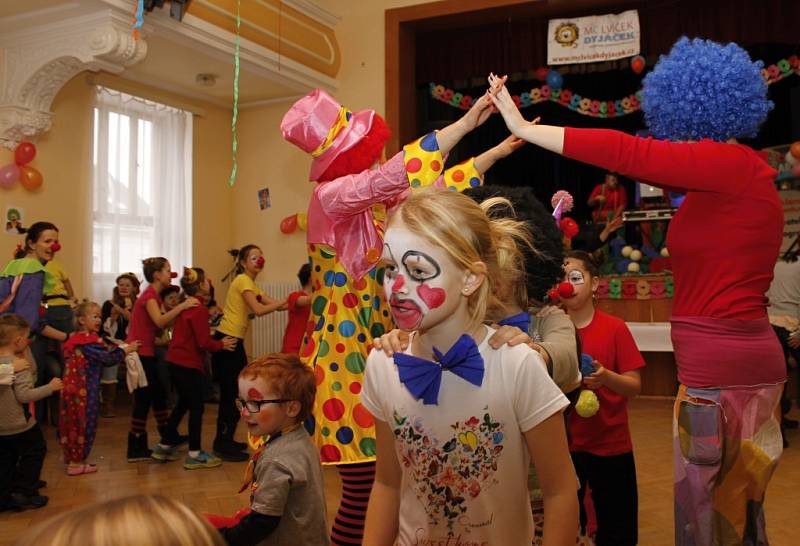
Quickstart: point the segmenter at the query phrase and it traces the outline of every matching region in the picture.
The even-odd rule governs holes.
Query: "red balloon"
[[[36,169],[27,165],[19,165],[20,173],[20,182],[23,187],[30,191],[34,191],[40,188],[43,182],[42,174]]]
[[[794,158],[799,159],[800,159],[800,141],[795,141],[790,147],[790,153]]]
[[[546,81],[547,75],[550,69],[546,67],[540,67],[535,71],[534,75],[535,79],[539,80],[540,81]]]
[[[285,234],[291,234],[296,230],[297,226],[297,216],[298,215],[294,214],[283,219],[280,223],[280,231]]]
[[[631,61],[631,68],[635,74],[639,74],[643,71],[646,63],[644,57],[636,55]]]
[[[25,141],[18,144],[15,150],[15,163],[20,166],[25,165],[32,161],[36,154],[36,148],[33,143]]]
[[[566,217],[561,220],[561,221],[559,226],[561,230],[563,235],[568,239],[572,239],[579,231],[579,226],[572,218]]]

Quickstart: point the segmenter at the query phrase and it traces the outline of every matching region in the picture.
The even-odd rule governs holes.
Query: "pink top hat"
[[[280,125],[283,138],[313,156],[309,179],[313,181],[318,179],[338,156],[352,148],[370,131],[375,113],[373,110],[363,110],[354,113],[341,106],[335,99],[321,89],[315,89],[295,103],[284,116]]]

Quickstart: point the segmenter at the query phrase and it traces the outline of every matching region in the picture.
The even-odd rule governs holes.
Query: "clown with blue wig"
[[[521,115],[504,86],[505,78],[490,75],[494,102],[514,135],[554,152],[636,179],[669,191],[686,193],[685,201],[671,222],[666,240],[672,257],[675,288],[671,323],[674,351],[680,384],[674,408],[675,545],[767,544],[763,506],[766,488],[783,448],[776,412],[787,373],[781,349],[767,319],[767,295],[782,239],[783,211],[774,182],[777,172],[755,151],[736,142],[736,137],[754,137],[773,105],[767,98],[767,86],[761,74],[762,62],[753,62],[741,46],[683,37],[644,79],[642,110],[653,138],[642,138],[611,130],[554,127],[528,122]],[[602,521],[598,521],[597,545],[629,543],[601,535]]]

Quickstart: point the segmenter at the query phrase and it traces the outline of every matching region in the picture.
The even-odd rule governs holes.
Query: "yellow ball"
[[[670,256],[669,252],[667,248],[668,247],[663,247],[660,252],[661,256],[666,258]]]
[[[627,245],[621,249],[621,255],[626,258],[630,257],[632,252],[633,252],[633,248],[631,246]]]
[[[633,250],[630,254],[629,258],[633,261],[636,262],[640,261],[642,257],[642,252],[639,250]]]
[[[640,272],[640,266],[638,262],[630,262],[627,267],[627,271],[632,273],[636,273]]]
[[[595,393],[591,390],[581,390],[576,406],[576,410],[579,416],[586,418],[589,418],[595,415],[599,409],[599,401]]]

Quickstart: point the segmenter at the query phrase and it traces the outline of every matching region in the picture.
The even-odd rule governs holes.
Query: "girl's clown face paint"
[[[388,228],[384,238],[383,260],[385,265],[384,290],[397,326],[406,331],[431,328],[452,314],[460,303],[463,273],[444,250],[433,245],[408,230],[400,220],[394,220]]]

